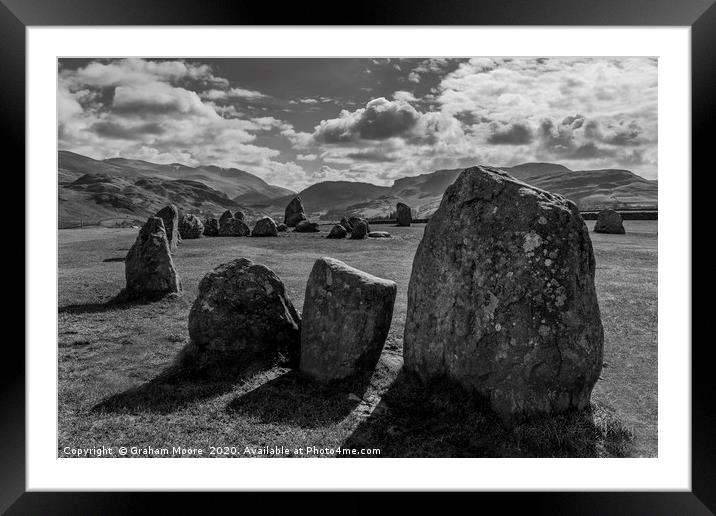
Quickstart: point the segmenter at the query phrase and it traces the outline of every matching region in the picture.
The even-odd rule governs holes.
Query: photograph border
[[[601,2],[552,0],[526,4],[515,0],[507,2],[401,2],[361,3],[350,16],[350,25],[590,25],[682,25],[691,27],[692,47],[692,169],[711,167],[706,155],[707,145],[711,144],[710,118],[715,109],[716,73],[713,66],[716,28],[716,8],[711,0],[685,1],[677,5],[668,1]],[[282,13],[271,12],[272,6],[251,4],[223,5],[185,1],[155,1],[148,5],[136,0],[108,1],[74,0],[0,0],[0,65],[4,78],[0,83],[0,119],[7,149],[25,148],[25,105],[26,27],[41,25],[267,25],[302,25],[347,25],[335,9],[312,1],[310,8],[289,5]],[[712,440],[716,411],[710,398],[714,390],[709,340],[692,347],[692,492],[610,493],[555,493],[501,494],[477,493],[469,496],[488,497],[503,508],[527,506],[533,511],[554,513],[560,509],[587,514],[609,513],[706,514],[716,510],[716,446]],[[4,468],[0,468],[0,510],[13,514],[39,513],[55,514],[92,512],[110,514],[147,509],[159,501],[165,510],[175,503],[182,513],[191,510],[193,504],[205,508],[210,492],[190,501],[184,494],[76,493],[49,493],[25,492],[25,351],[7,344],[6,361],[16,366],[5,371],[2,378],[2,459]],[[352,493],[340,505],[358,511],[362,494]],[[332,505],[320,494],[301,494],[308,507],[317,508],[313,501],[317,495],[328,510]],[[13,170],[25,170],[25,155],[21,152],[11,158]],[[282,497],[275,508],[294,506],[295,502]],[[261,503],[257,496],[243,492],[242,497]],[[427,508],[420,496],[413,501]],[[221,494],[222,501],[235,494]],[[28,275],[23,251],[23,267]],[[316,18],[315,12],[328,13]]]

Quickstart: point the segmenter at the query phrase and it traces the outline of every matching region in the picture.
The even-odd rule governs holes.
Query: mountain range
[[[322,182],[310,186],[299,193],[308,214],[314,218],[329,220],[338,220],[346,213],[357,213],[367,217],[384,217],[395,210],[396,202],[403,202],[411,206],[415,218],[428,218],[438,207],[444,192],[464,168],[440,170],[425,174],[396,179],[391,187],[345,181]],[[607,207],[625,209],[656,209],[658,205],[658,183],[654,180],[648,180],[627,170],[613,169],[574,171],[561,165],[548,163],[527,163],[516,166],[500,168],[516,178],[548,191],[559,193],[572,200],[583,210],[603,209]],[[290,196],[276,199],[267,205],[261,206],[264,210],[275,212],[290,200]]]
[[[90,224],[124,221],[139,222],[169,203],[176,204],[180,210],[206,216],[217,216],[227,209],[241,209],[249,220],[267,214],[282,219],[284,207],[297,193],[288,189],[267,183],[255,175],[239,169],[211,166],[191,167],[176,163],[167,165],[120,158],[97,160],[67,151],[59,151],[58,156],[59,227]],[[371,217],[388,217],[399,201],[411,206],[415,217],[429,217],[437,208],[445,190],[464,168],[439,170],[429,173],[396,179],[392,186],[380,186],[365,182],[329,181],[313,184],[298,193],[310,219],[337,220],[347,213]],[[658,185],[656,180],[648,180],[627,170],[613,169],[574,171],[558,164],[544,163],[525,163],[518,166],[501,168],[516,178],[548,191],[562,194],[577,203],[580,209],[625,208],[656,209],[658,205]]]

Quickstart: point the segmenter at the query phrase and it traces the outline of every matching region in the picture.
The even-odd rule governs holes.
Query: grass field
[[[107,303],[125,286],[122,260],[137,235],[134,229],[89,228],[59,231],[59,322],[58,326],[59,416],[58,456],[65,447],[121,446],[202,448],[208,454],[212,447],[236,447],[236,456],[248,456],[269,447],[304,448],[304,455],[323,456],[320,449],[346,447],[381,449],[380,456],[657,456],[657,221],[625,221],[627,235],[592,235],[597,264],[596,283],[605,332],[605,367],[593,395],[592,414],[572,414],[504,430],[476,398],[454,394],[452,385],[439,384],[428,390],[402,375],[402,339],[411,262],[425,226],[383,228],[394,234],[392,239],[327,240],[324,234],[284,234],[277,238],[206,238],[182,241],[174,259],[185,290],[182,296],[150,304],[117,304]],[[316,386],[280,365],[229,381],[195,378],[179,379],[163,375],[187,340],[187,315],[202,275],[221,263],[243,256],[268,266],[282,279],[298,311],[302,309],[305,284],[314,261],[321,256],[331,256],[370,273],[396,281],[398,289],[392,325],[378,369],[370,378],[358,379],[329,389]]]

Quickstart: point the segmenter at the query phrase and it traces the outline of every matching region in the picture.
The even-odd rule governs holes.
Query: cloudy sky
[[[318,181],[345,179],[389,185],[399,177],[476,164],[507,166],[530,161],[558,162],[572,169],[625,168],[651,179],[657,179],[657,60],[649,58],[479,58],[467,59],[112,59],[65,59],[59,61],[58,92],[58,147],[99,159],[118,156],[155,162],[234,167],[254,173],[271,183],[298,190]]]

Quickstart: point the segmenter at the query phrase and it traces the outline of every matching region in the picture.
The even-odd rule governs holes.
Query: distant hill
[[[249,207],[233,199],[243,196],[254,196],[267,200],[290,194],[291,190],[269,184],[250,173],[236,169],[224,169],[212,166],[194,168],[179,164],[161,165],[139,160],[116,158],[97,160],[67,151],[59,151],[58,156],[58,177],[59,227],[73,226],[79,223],[92,224],[105,220],[132,221],[142,221],[162,207],[170,203],[176,204],[179,210],[204,215],[218,215],[227,209],[242,209],[249,218],[257,218],[264,213],[260,210]]]
[[[371,183],[344,181],[327,181],[312,185],[301,191],[300,195],[304,206],[312,218],[331,218],[331,213],[343,213],[346,207],[353,204],[370,201],[385,194],[390,191],[389,187],[378,186]],[[273,200],[271,205],[277,217],[295,195],[294,194]]]
[[[311,218],[335,220],[347,213],[371,217],[387,217],[395,208],[397,202],[403,202],[411,206],[415,217],[429,217],[437,208],[447,187],[452,184],[463,168],[439,170],[431,173],[397,179],[391,187],[382,187],[370,184],[344,181],[317,183],[300,192],[305,209]],[[550,163],[525,163],[512,167],[500,167],[515,178],[552,192],[559,193],[572,200],[583,210],[603,209],[607,207],[625,209],[656,209],[658,205],[658,182],[645,179],[629,171],[615,169],[574,171],[562,165]],[[268,210],[277,214],[292,196],[274,200]]]
[[[237,169],[224,169],[216,166],[190,167],[176,163],[164,165],[122,158],[95,160],[72,152],[60,151],[58,155],[59,219],[60,226],[71,226],[81,220],[89,224],[102,220],[133,220],[139,222],[170,202],[176,204],[180,210],[205,215],[218,215],[226,209],[241,209],[251,220],[268,213],[282,221],[284,207],[296,194],[290,190],[267,183],[253,174]],[[329,181],[314,184],[301,191],[300,196],[310,219],[337,220],[346,214],[357,214],[367,217],[388,217],[399,201],[412,206],[414,217],[429,217],[438,207],[445,190],[464,168],[442,170],[395,180],[392,186],[380,186],[365,182]],[[516,178],[548,191],[559,193],[576,202],[581,210],[598,210],[606,207],[624,209],[656,209],[658,205],[658,183],[626,170],[612,169],[576,171],[554,163],[526,163],[502,169]]]

